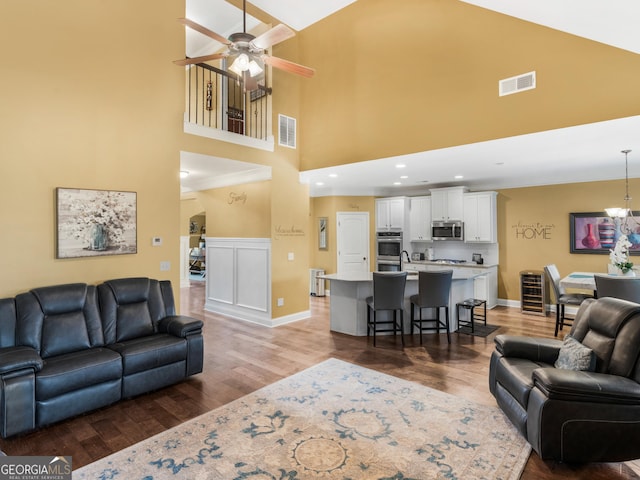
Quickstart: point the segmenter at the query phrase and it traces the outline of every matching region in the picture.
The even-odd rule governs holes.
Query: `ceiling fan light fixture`
[[[230,70],[238,75],[242,75],[243,72],[249,69],[249,63],[250,63],[248,55],[244,53],[238,55],[229,68]]]
[[[255,77],[259,75],[263,72],[263,68],[254,60],[249,61],[248,69],[251,76],[251,77]]]

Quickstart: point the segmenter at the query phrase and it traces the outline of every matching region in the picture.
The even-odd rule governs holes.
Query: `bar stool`
[[[435,330],[438,334],[441,326],[446,330],[448,343],[451,343],[450,339],[449,324],[449,302],[453,270],[444,270],[442,271],[419,271],[419,279],[418,294],[410,297],[411,307],[411,331],[413,335],[414,328],[418,328],[420,335],[420,344],[423,344],[422,331]],[[423,319],[422,312],[426,308],[435,309],[435,318]],[[445,315],[445,319],[443,322],[440,317],[440,311],[444,307]],[[429,327],[422,326],[424,322],[431,323],[435,323],[435,326]],[[416,306],[420,317],[416,319],[414,314]]]
[[[402,344],[404,348],[404,295],[406,283],[407,271],[399,272],[373,273],[373,296],[366,297],[367,309],[367,338],[372,330],[373,336],[373,345],[376,346],[376,332],[394,332],[394,337],[398,331],[400,333]],[[393,316],[391,320],[378,320],[377,313],[381,311],[393,311]],[[378,325],[390,325],[390,328],[378,329]],[[398,310],[401,314],[398,322],[397,317]]]
[[[458,327],[463,326],[471,326],[471,332],[474,333],[474,326],[476,321],[481,322],[486,326],[486,301],[480,299],[470,298],[456,304],[456,312],[458,323]],[[468,320],[461,320],[461,309],[466,310],[468,312]],[[482,307],[481,311],[476,307]]]

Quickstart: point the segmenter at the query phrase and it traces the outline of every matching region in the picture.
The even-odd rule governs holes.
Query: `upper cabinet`
[[[431,197],[427,196],[423,196],[421,197],[414,197],[410,199],[410,215],[409,217],[410,241],[431,241]]]
[[[409,210],[408,205],[408,201],[406,197],[392,197],[386,198],[376,199],[376,231],[403,231],[408,227],[407,223]]]
[[[454,221],[452,220],[462,221],[464,217],[464,207],[463,196],[467,189],[466,187],[449,187],[451,188],[434,189],[430,190],[431,194],[431,207],[432,221]]]
[[[497,237],[496,202],[497,192],[464,193],[464,236],[465,242],[476,242],[493,243],[497,242]]]

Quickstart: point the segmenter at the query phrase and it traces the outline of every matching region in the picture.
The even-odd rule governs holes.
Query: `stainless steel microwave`
[[[445,240],[463,240],[463,222],[459,221],[434,221],[432,224],[432,240],[436,241]]]

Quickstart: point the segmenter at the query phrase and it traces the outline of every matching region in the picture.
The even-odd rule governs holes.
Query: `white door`
[[[337,212],[337,273],[355,272],[370,273],[369,248],[369,212]]]

